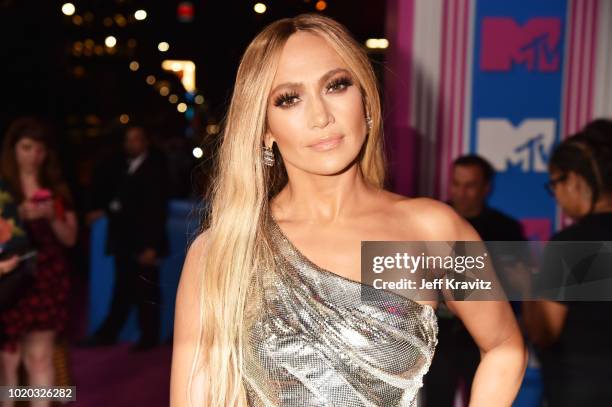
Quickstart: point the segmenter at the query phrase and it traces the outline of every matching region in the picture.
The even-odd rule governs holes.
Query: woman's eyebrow
[[[322,75],[319,80],[319,84],[325,82],[331,77],[340,72],[348,73],[348,70],[344,68],[335,68]],[[271,92],[271,95],[277,91],[282,88],[286,87],[293,88],[298,88],[303,86],[303,84],[298,82],[286,82],[276,86]]]

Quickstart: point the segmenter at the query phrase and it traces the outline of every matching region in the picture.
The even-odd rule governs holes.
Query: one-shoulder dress
[[[261,272],[260,283],[262,291],[260,306],[248,326],[243,352],[244,362],[243,380],[249,406],[278,406],[282,407],[327,406],[355,407],[360,406],[416,406],[418,392],[432,360],[437,342],[438,325],[434,309],[391,292],[375,289],[371,286],[345,278],[317,266],[300,253],[284,234],[271,216],[266,226],[277,266]]]

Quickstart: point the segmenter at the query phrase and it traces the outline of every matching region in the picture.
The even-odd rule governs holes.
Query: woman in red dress
[[[2,356],[2,367],[3,385],[16,385],[18,365],[23,361],[28,374],[29,386],[48,386],[54,384],[53,358],[54,342],[56,335],[63,330],[67,320],[67,303],[69,287],[69,268],[65,248],[75,244],[77,233],[77,223],[68,189],[61,177],[58,163],[46,126],[36,119],[22,118],[15,121],[9,128],[5,136],[1,164],[2,177],[9,187],[19,206],[18,210],[32,244],[37,251],[36,272],[33,283],[11,307],[0,312],[0,322],[3,332],[0,348]],[[48,405],[48,401],[37,405]]]

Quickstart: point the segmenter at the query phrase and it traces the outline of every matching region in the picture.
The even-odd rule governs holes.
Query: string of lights
[[[116,0],[94,14],[79,3],[64,3],[60,9],[66,17],[65,22],[83,30],[91,29],[105,34],[74,41],[68,51],[76,58],[100,58],[113,57],[126,59],[128,69],[140,80],[144,81],[158,96],[162,98],[189,121],[194,117],[196,109],[206,109],[206,101],[195,85],[195,62],[187,60],[164,59],[165,54],[173,54],[172,40],[167,40],[162,37],[156,40],[140,38],[139,34],[151,27],[147,22],[156,21],[159,17],[159,9],[150,9],[129,0]],[[192,3],[184,1],[177,4],[177,20],[182,23],[191,22],[194,16],[194,9]],[[390,45],[386,38],[368,38],[363,44],[371,53],[381,53]],[[277,12],[275,3],[255,2],[250,4],[255,15]],[[304,0],[304,5],[316,12],[327,12],[329,6],[328,1]],[[203,126],[205,133],[211,135],[219,133],[219,126],[213,122]],[[182,88],[177,88],[175,83],[164,79],[164,73],[170,73],[179,78]],[[75,76],[83,76],[85,68],[81,64],[73,70]],[[123,124],[130,122],[128,113],[121,113],[118,120]],[[151,64],[152,59],[160,62],[157,66]],[[155,50],[158,54],[150,54]]]
[[[164,60],[161,64],[161,70],[174,73],[180,80],[186,92],[184,99],[171,89],[172,85],[167,81],[158,81],[153,73],[146,75],[144,79],[147,84],[155,88],[161,97],[166,97],[169,103],[176,106],[177,112],[185,115],[189,121],[193,116],[193,105],[203,106],[205,102],[204,96],[198,93],[195,84],[195,65],[194,61],[170,60]],[[71,48],[72,55],[76,57],[91,57],[117,54],[123,48],[128,48],[124,54],[133,54],[138,44],[137,39],[131,38],[121,44],[115,35],[107,35],[104,39],[103,44],[95,42],[91,37],[80,41],[75,41]],[[115,24],[120,27],[124,27],[129,23],[145,21],[150,14],[144,9],[137,9],[126,18],[123,14],[117,13],[112,17],[105,17],[101,19],[105,28],[110,28]],[[95,18],[94,14],[88,11],[83,12],[83,17],[77,13],[76,5],[68,2],[61,6],[62,13],[68,17],[73,17],[69,21],[80,27],[84,21],[94,24]],[[188,2],[181,2],[178,7],[178,11],[181,21],[189,21],[193,16],[193,6]],[[129,63],[129,68],[133,73],[145,71],[139,59],[132,59]],[[166,41],[160,41],[157,45],[157,50],[162,54],[170,51],[170,44]],[[81,76],[85,73],[83,66],[79,66],[73,71],[76,76]],[[129,115],[121,114],[119,118],[120,122],[126,125],[129,121]],[[150,72],[154,70],[150,69],[146,70]]]

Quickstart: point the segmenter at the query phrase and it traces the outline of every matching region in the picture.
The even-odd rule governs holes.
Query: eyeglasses
[[[567,175],[565,174],[561,176],[560,176],[555,179],[551,179],[546,183],[544,185],[545,188],[548,193],[552,196],[554,196],[554,188],[557,183],[565,181],[567,179]]]

